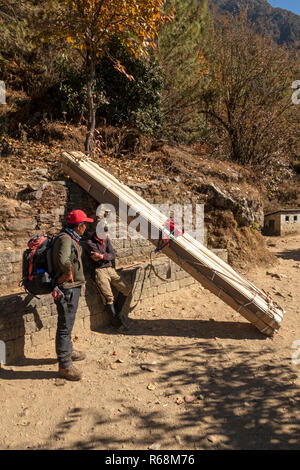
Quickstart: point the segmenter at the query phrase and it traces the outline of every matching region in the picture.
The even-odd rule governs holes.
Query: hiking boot
[[[73,362],[76,361],[81,361],[85,359],[86,358],[86,354],[84,352],[80,351],[73,350],[71,357],[71,359]]]
[[[126,334],[130,332],[128,331],[130,331],[128,327],[123,324],[121,326],[117,328],[118,333],[122,334]]]
[[[113,304],[106,304],[106,311],[108,312],[111,325],[114,327],[119,328],[121,325],[122,327],[122,322],[120,318],[117,313]]]
[[[67,368],[59,368],[59,372],[58,372],[60,376],[72,381],[78,381],[82,379],[82,375],[81,371],[76,368],[72,365]]]
[[[127,299],[127,296],[126,296],[120,292],[119,293],[116,302],[114,304],[115,310],[118,316],[119,315],[122,313],[123,306],[124,306]]]

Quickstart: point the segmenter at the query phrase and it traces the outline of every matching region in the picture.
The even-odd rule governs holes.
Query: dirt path
[[[21,364],[0,370],[0,449],[193,449],[300,449],[300,364],[293,364],[292,356],[297,360],[297,350],[292,348],[293,342],[300,339],[300,236],[291,236],[283,239],[269,238],[270,249],[279,257],[279,264],[268,271],[258,268],[244,274],[259,287],[271,292],[273,296],[286,310],[282,327],[273,339],[262,336],[253,326],[199,285],[186,291],[166,296],[163,303],[157,300],[144,316],[136,314],[130,317],[131,335],[116,335],[110,328],[97,332],[84,332],[76,341],[76,348],[87,351],[87,360],[79,365],[84,372],[85,378],[80,384],[57,380],[54,344],[38,348]]]

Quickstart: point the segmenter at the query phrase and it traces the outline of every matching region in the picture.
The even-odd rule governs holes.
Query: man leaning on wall
[[[83,245],[86,253],[92,261],[94,270],[94,279],[96,283],[107,312],[109,316],[111,325],[117,328],[120,333],[126,333],[127,329],[123,323],[121,317],[122,310],[127,298],[131,291],[131,287],[127,283],[117,272],[114,267],[115,253],[108,235],[108,225],[101,225],[87,240],[84,240]],[[113,291],[113,286],[118,292],[117,298],[115,299]]]

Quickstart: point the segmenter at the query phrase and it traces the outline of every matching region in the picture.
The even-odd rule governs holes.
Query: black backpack
[[[22,280],[21,284],[24,286],[25,290],[34,295],[39,295],[50,294],[53,290],[57,283],[56,280],[57,276],[54,275],[52,257],[52,250],[55,240],[62,235],[70,236],[64,232],[52,237],[37,235],[28,241],[28,249],[24,251],[23,255],[22,270]],[[72,238],[72,249],[76,250],[74,246],[74,241]]]

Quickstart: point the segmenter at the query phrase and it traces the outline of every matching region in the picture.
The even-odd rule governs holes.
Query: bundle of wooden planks
[[[159,237],[153,238],[153,233],[166,234],[170,237],[168,242],[162,252],[175,262],[204,286],[249,321],[260,331],[269,337],[280,328],[284,312],[281,307],[276,304],[267,293],[259,289],[239,274],[229,265],[198,241],[187,233],[175,238],[166,228],[167,216],[162,213],[136,193],[130,188],[120,182],[114,177],[80,152],[62,152],[62,165],[63,171],[99,202],[105,202],[115,207],[117,214],[121,203],[130,210],[125,211],[128,224],[138,216],[143,226],[147,228],[147,238],[157,247],[159,243]]]

